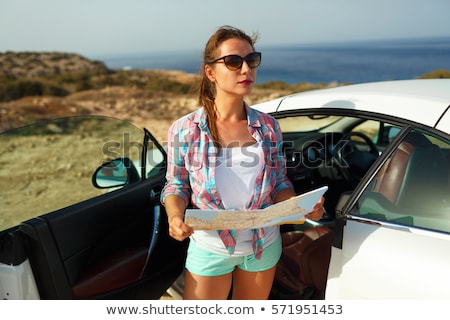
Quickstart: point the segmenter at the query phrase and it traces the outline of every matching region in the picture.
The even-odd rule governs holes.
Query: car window
[[[146,161],[146,177],[147,179],[159,174],[161,171],[165,171],[166,169],[164,156],[162,152],[155,146],[153,142],[150,142],[148,146]]]
[[[337,116],[331,116],[320,115],[316,116],[291,116],[277,119],[283,132],[301,132],[316,131],[326,127],[332,124],[343,117]]]
[[[364,133],[367,136],[373,141],[375,142],[378,135],[380,125],[378,121],[371,120],[367,120],[362,123],[356,126],[353,130],[353,131],[360,132]]]
[[[372,120],[366,120],[355,127],[354,126],[353,131],[360,132],[364,134],[370,138],[380,149],[382,152],[386,146],[391,143],[399,132],[402,129],[389,123]]]
[[[95,170],[105,161],[128,156],[134,163],[139,163],[143,137],[143,131],[124,121],[112,118],[90,116],[59,119],[28,126],[5,132],[0,135],[0,186],[2,191],[0,195],[0,230],[16,225],[21,222],[29,219],[102,194],[111,190],[95,188],[92,183],[92,176]]]
[[[411,131],[379,169],[368,186],[350,212],[374,220],[386,221],[397,224],[446,232],[450,232],[450,141],[423,132]]]

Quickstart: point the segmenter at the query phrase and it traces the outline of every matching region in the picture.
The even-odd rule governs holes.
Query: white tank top
[[[225,209],[234,209],[245,210],[252,198],[255,190],[256,179],[264,165],[264,155],[261,146],[257,143],[245,147],[223,148],[220,155],[217,160],[215,180],[216,185]],[[196,230],[191,237],[191,241],[204,250],[215,253],[225,255],[229,254],[218,235],[216,230]],[[235,230],[236,240],[235,256],[241,256],[248,255],[253,253],[252,241],[253,233],[250,229],[244,229],[240,230]],[[264,228],[265,232],[264,243],[263,247],[267,246],[277,239],[280,229],[276,226]]]

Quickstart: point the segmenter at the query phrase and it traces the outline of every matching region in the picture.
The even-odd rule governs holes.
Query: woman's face
[[[213,64],[205,66],[206,75],[208,76],[209,80],[215,83],[216,89],[216,98],[217,98],[223,95],[233,95],[242,97],[250,93],[256,80],[256,68],[250,68],[245,60],[240,68],[234,71],[227,68],[223,59]],[[220,44],[217,50],[216,59],[229,55],[237,55],[241,57],[245,57],[254,51],[252,47],[247,41],[238,39],[228,39]]]

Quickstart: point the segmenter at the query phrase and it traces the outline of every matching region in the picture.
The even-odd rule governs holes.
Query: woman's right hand
[[[179,241],[183,241],[184,240],[194,233],[194,231],[191,227],[184,223],[184,215],[179,214],[174,216],[169,219],[169,235],[173,238]]]

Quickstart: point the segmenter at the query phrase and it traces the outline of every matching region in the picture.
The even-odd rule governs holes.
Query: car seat
[[[278,263],[271,295],[271,299],[324,299],[329,265],[331,254],[331,245],[333,237],[333,233],[330,228],[323,226],[318,226],[303,230],[294,230],[282,233],[282,240],[283,246],[282,255]]]
[[[372,191],[379,193],[382,195],[393,204],[395,204],[399,194],[405,174],[410,156],[413,152],[416,145],[427,145],[431,143],[420,133],[411,132],[403,142],[402,141],[394,153],[387,161],[378,172],[375,178],[375,184]]]
[[[398,147],[377,173],[370,186],[361,196],[356,207],[352,210],[354,213],[379,220],[384,220],[410,226],[419,226],[439,229],[439,221],[442,217],[443,212],[449,210],[449,163],[446,157],[446,153],[438,145],[434,144],[423,135],[417,132],[411,132]]]

